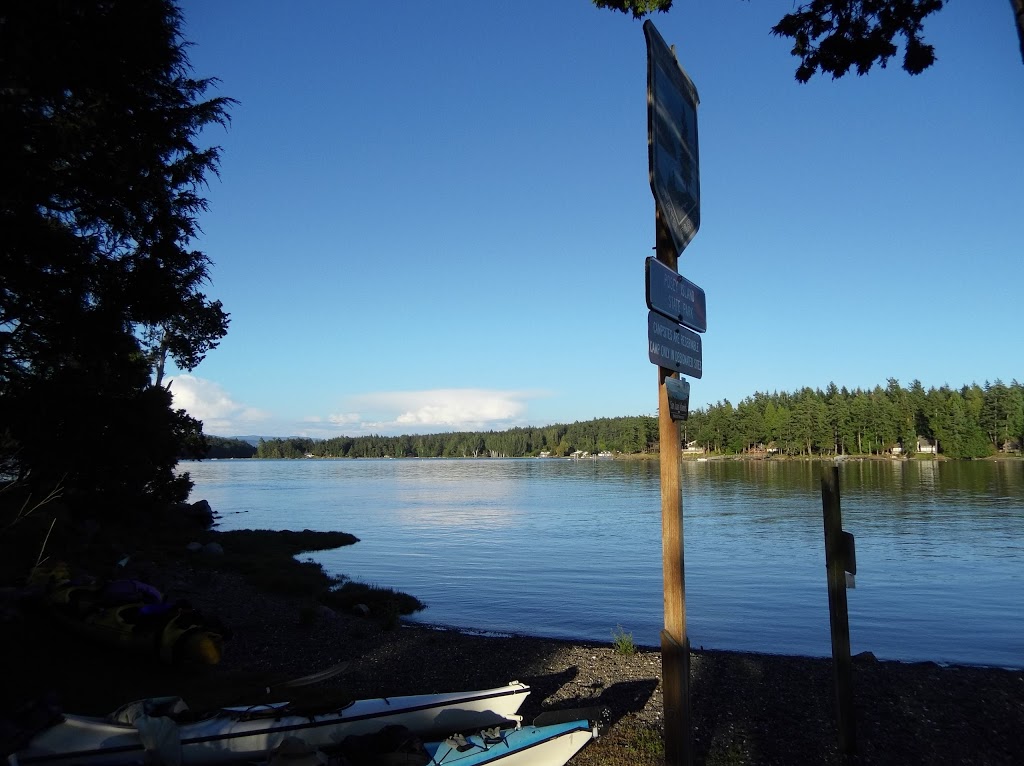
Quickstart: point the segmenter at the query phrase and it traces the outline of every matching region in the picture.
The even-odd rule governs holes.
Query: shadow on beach
[[[295,600],[254,590],[240,577],[225,572],[203,581],[203,588],[192,588],[185,572],[178,583],[204,612],[214,614],[233,630],[221,663],[212,667],[177,667],[91,644],[56,630],[34,614],[8,623],[0,635],[0,673],[5,680],[1,701],[5,709],[48,696],[66,712],[104,715],[128,701],[152,696],[179,695],[197,711],[215,700],[251,703],[270,686],[347,661],[346,671],[302,692],[306,705],[341,703],[348,699],[493,688],[518,679],[533,688],[520,712],[528,723],[543,711],[597,706],[608,710],[610,729],[575,757],[572,764],[661,764],[662,709],[660,653],[647,647],[622,655],[610,644],[577,643],[520,636],[482,636],[414,625],[386,630],[374,621],[346,614],[324,615],[311,622],[302,620]],[[854,663],[854,687],[859,753],[854,764],[1024,764],[1024,671],[875,661],[867,656]],[[826,659],[699,650],[693,653],[691,682],[695,762],[699,764],[825,764],[842,762],[836,748],[832,663]]]

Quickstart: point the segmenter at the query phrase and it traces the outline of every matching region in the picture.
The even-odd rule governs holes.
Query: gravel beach
[[[65,711],[103,714],[134,698],[177,693],[197,709],[235,694],[243,702],[275,682],[298,677],[347,661],[347,671],[303,693],[326,698],[381,696],[488,688],[518,679],[533,688],[521,712],[528,721],[545,709],[600,705],[609,709],[611,728],[572,760],[574,765],[663,764],[660,652],[647,647],[625,656],[609,644],[574,643],[521,636],[492,636],[406,625],[388,630],[370,618],[321,610],[313,615],[291,599],[257,591],[238,575],[183,567],[169,580],[169,596],[186,598],[205,613],[218,615],[232,631],[222,662],[213,668],[179,669],[107,653],[83,663],[84,653],[68,652],[60,637],[40,633],[30,620],[9,624],[4,631],[3,673],[21,697],[52,693]],[[854,674],[857,756],[844,760],[837,751],[832,664],[830,659],[695,650],[692,659],[692,695],[695,763],[702,764],[1024,764],[1024,670],[879,662],[868,656],[856,659]]]

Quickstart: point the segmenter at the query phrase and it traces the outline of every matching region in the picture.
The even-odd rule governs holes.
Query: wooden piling
[[[823,467],[821,478],[829,610],[836,697],[836,711],[839,747],[844,756],[856,754],[856,733],[852,683],[852,666],[846,584],[847,557],[845,553],[847,547],[842,528],[839,473],[838,465]]]

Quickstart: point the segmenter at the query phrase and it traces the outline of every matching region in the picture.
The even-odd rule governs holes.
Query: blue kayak
[[[534,725],[503,729],[497,728],[487,730],[468,736],[457,736],[441,742],[431,742],[425,744],[430,766],[477,766],[499,763],[503,766],[562,766],[591,740],[597,736],[597,730],[588,719],[540,726]]]

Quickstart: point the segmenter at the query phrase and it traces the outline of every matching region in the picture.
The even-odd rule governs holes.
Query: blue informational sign
[[[646,297],[648,308],[697,332],[705,332],[707,328],[706,317],[706,298],[703,289],[683,277],[675,271],[653,257],[647,257],[646,262]]]
[[[700,183],[697,120],[698,95],[695,86],[679,64],[674,54],[651,21],[647,20],[643,25],[648,50],[648,133],[650,182],[657,205],[666,221],[678,253],[682,252],[693,238],[700,226]]]
[[[699,335],[650,310],[648,318],[649,359],[654,364],[698,379],[702,377],[702,343]]]

